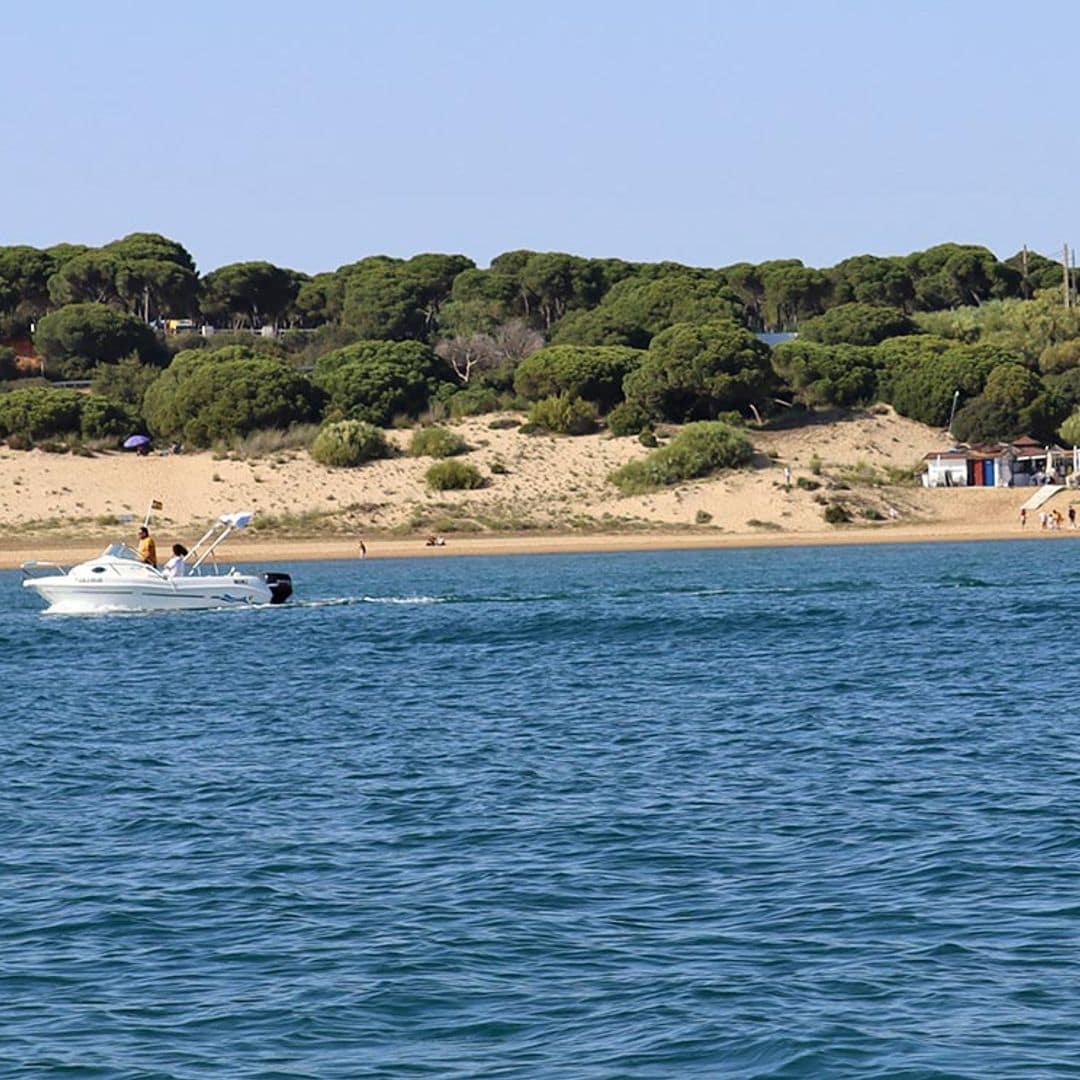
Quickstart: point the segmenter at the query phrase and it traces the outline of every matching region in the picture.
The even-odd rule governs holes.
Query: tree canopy
[[[441,384],[451,382],[450,371],[430,347],[417,342],[369,341],[339,349],[323,357],[317,362],[313,379],[327,394],[329,415],[377,424],[389,424],[396,415],[416,416],[424,409]]]
[[[644,359],[626,378],[624,384],[626,399],[660,418],[678,422],[701,419],[714,419],[724,412],[748,410],[754,404],[764,404],[776,384],[768,348],[751,333],[730,319],[699,324],[679,323],[660,333],[654,338]]]
[[[146,392],[142,410],[153,434],[164,437],[177,438],[196,446],[210,446],[214,441],[268,428],[285,428],[294,423],[313,421],[319,416],[320,396],[308,379],[283,362],[236,346],[220,350],[195,350],[179,354]]]
[[[37,326],[34,340],[37,348],[55,370],[50,372],[66,378],[85,377],[97,364],[114,363],[127,355],[136,354],[145,362],[153,361],[161,353],[154,333],[142,320],[99,303],[76,303],[64,307],[42,318]]]

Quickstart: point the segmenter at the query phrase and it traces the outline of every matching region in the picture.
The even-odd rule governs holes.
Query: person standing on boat
[[[144,525],[139,528],[138,534],[139,538],[138,549],[138,554],[141,561],[156,568],[157,563],[155,542],[149,533],[148,526]]]
[[[181,544],[175,543],[172,547],[173,556],[165,563],[164,572],[167,576],[174,578],[186,576],[186,568],[185,558],[188,553],[188,549]]]

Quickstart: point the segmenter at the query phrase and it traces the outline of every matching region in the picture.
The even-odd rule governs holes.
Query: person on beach
[[[167,576],[175,578],[185,576],[187,568],[185,558],[188,553],[188,549],[181,544],[175,543],[172,547],[172,556],[165,565],[164,572]]]
[[[367,549],[365,543],[362,538],[359,541],[359,555],[360,559],[366,558]]]
[[[1019,516],[1020,524],[1022,528],[1026,526],[1027,516],[1027,512],[1026,508],[1022,507],[1019,512]]]
[[[792,473],[789,465],[784,467],[784,483],[786,491],[790,491],[792,483]]]
[[[141,561],[156,568],[157,564],[155,542],[151,536],[146,525],[141,525],[138,531],[138,554]]]
[[[1075,530],[1076,528],[1076,517],[1077,517],[1075,505],[1070,505],[1068,509],[1068,517],[1070,529]]]

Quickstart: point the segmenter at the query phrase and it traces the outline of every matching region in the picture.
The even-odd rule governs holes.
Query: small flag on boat
[[[155,499],[151,503],[151,509],[159,511],[163,509],[163,502]]]

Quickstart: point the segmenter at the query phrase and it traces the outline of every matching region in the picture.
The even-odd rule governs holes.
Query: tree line
[[[979,442],[1025,433],[1051,438],[1080,406],[1080,315],[1062,302],[1058,264],[1030,252],[1000,262],[987,248],[949,243],[901,257],[858,256],[821,270],[790,260],[713,269],[525,251],[504,253],[483,270],[461,255],[422,254],[409,259],[372,257],[314,277],[263,263],[236,263],[201,275],[180,243],[142,232],[96,249],[71,246],[0,248],[0,327],[12,338],[31,332],[52,377],[92,377],[100,401],[85,422],[69,398],[57,416],[83,430],[109,434],[144,422],[155,434],[200,445],[261,428],[322,421],[385,425],[432,410],[457,417],[509,406],[531,409],[531,423],[547,430],[586,431],[603,421],[614,434],[639,434],[658,421],[689,422],[738,415],[761,420],[781,410],[891,402],[899,412]],[[39,436],[53,421],[34,422],[33,393],[10,381],[0,403],[0,435]],[[213,337],[161,335],[162,319],[205,318],[226,332]],[[797,327],[798,339],[769,349],[758,332]],[[273,339],[255,338],[247,331],[271,324],[283,331]],[[15,375],[11,355],[0,352],[0,379]]]
[[[649,263],[522,250],[502,253],[484,270],[463,254],[422,254],[407,259],[373,256],[313,276],[263,261],[235,262],[200,275],[191,254],[177,241],[152,233],[135,233],[97,248],[65,243],[42,249],[24,245],[0,247],[0,336],[20,337],[45,315],[72,303],[96,303],[154,322],[167,318],[201,319],[221,328],[316,328],[339,325],[369,339],[430,341],[486,333],[517,319],[556,343],[645,346],[658,328],[701,315],[730,316],[754,331],[796,329],[803,320],[850,302],[897,308],[907,314],[945,310],[995,299],[1026,299],[1061,282],[1061,266],[1044,256],[1023,251],[1002,262],[986,247],[949,243],[897,257],[855,256],[828,268],[813,268],[793,259],[709,269],[668,262]]]

